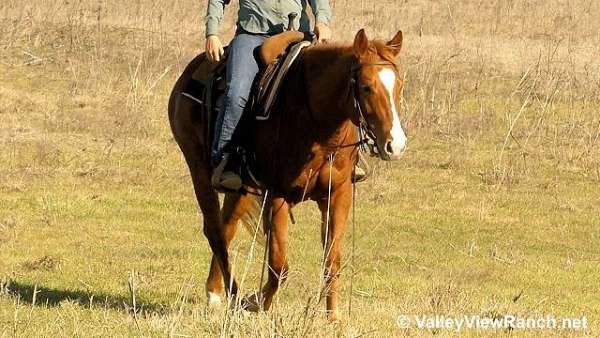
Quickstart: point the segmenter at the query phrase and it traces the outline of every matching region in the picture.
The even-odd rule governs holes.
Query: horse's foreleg
[[[222,228],[221,232],[226,249],[228,249],[229,245],[234,237],[237,230],[237,225],[240,219],[246,212],[251,201],[250,197],[237,194],[226,194],[222,210]],[[206,283],[206,289],[209,306],[221,304],[220,294],[223,292],[223,284],[224,278],[217,258],[213,253],[209,274]],[[232,285],[226,284],[227,289]],[[230,281],[235,281],[235,279],[230,279]]]
[[[338,293],[341,258],[341,251],[342,241],[351,204],[352,193],[350,184],[348,183],[340,187],[332,194],[328,212],[328,202],[326,198],[318,203],[322,214],[321,236],[324,249],[324,269],[325,285],[324,290],[326,297],[328,319],[333,321],[339,319],[338,301],[339,297]]]
[[[248,297],[244,305],[246,309],[252,311],[257,311],[261,306],[261,302],[263,310],[268,310],[272,303],[273,298],[279,287],[287,279],[288,265],[287,257],[288,239],[288,228],[289,206],[283,198],[274,198],[271,202],[271,217],[266,216],[265,219],[266,228],[268,232],[268,267],[267,265],[268,278],[262,290],[262,293],[256,297]]]

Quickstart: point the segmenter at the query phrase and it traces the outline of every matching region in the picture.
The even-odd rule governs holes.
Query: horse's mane
[[[328,43],[324,44],[316,44],[305,50],[305,57],[309,59],[316,59],[320,62],[328,65],[344,57],[349,57],[353,55],[351,46],[346,44],[334,43]]]
[[[328,65],[342,58],[350,58],[354,57],[353,46],[347,43],[328,43],[324,44],[317,44],[305,50],[305,57],[309,59],[316,59],[324,65]],[[376,52],[376,55],[383,60],[396,65],[397,63],[396,59],[386,42],[382,40],[374,40],[371,45],[372,51]]]

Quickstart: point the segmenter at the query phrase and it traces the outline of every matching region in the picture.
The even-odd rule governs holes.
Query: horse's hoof
[[[217,308],[221,307],[222,303],[222,301],[221,296],[215,293],[211,292],[207,292],[207,306],[210,308]]]
[[[258,295],[257,294],[253,294],[248,296],[247,296],[242,299],[241,304],[242,309],[246,311],[253,312],[259,312],[262,308],[261,304],[260,304]]]
[[[328,311],[327,316],[328,321],[331,323],[339,323],[341,319],[340,316],[339,312],[336,310],[332,311]]]

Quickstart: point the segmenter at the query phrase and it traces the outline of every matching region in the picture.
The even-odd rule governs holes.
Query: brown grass
[[[344,301],[349,300],[349,272],[354,271],[353,311],[339,324],[326,324],[318,298],[319,272],[318,215],[313,206],[300,206],[295,213],[298,223],[292,227],[290,282],[281,291],[272,313],[248,316],[240,313],[210,312],[204,307],[203,282],[207,270],[209,249],[201,235],[199,219],[186,168],[168,129],[166,103],[170,88],[186,63],[203,48],[203,17],[207,1],[173,0],[106,1],[2,1],[0,7],[0,336],[353,336],[457,336],[452,330],[399,329],[395,321],[398,314],[477,314],[491,318],[508,314],[531,316],[550,314],[565,317],[587,316],[591,323],[588,331],[462,331],[465,336],[598,336],[600,243],[598,207],[600,198],[600,2],[593,0],[497,0],[415,1],[331,0],[335,15],[333,30],[337,40],[349,41],[364,26],[371,37],[390,38],[399,28],[405,32],[405,45],[401,60],[405,81],[401,117],[410,139],[406,159],[393,165],[374,161],[376,175],[358,191],[356,265],[345,269]],[[262,252],[252,252],[249,237],[242,234],[233,247],[238,273],[249,270],[245,291],[252,292],[259,283]],[[236,6],[228,7],[222,33],[224,41],[232,37]]]

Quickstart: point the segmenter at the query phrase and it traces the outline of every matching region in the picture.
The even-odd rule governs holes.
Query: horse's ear
[[[387,46],[394,54],[396,57],[400,52],[402,47],[403,39],[403,35],[402,31],[398,31],[394,37],[387,44]]]
[[[368,38],[364,29],[361,29],[356,35],[354,41],[353,50],[354,48],[354,54],[358,57],[359,57],[365,54],[368,50],[369,46],[369,42]]]

